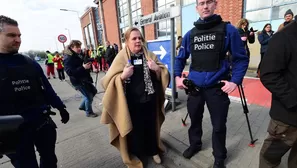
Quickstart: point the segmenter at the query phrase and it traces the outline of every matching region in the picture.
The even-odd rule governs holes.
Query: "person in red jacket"
[[[64,69],[63,61],[63,57],[56,51],[53,60],[55,64],[55,66],[57,70],[59,78],[61,81],[65,80]]]

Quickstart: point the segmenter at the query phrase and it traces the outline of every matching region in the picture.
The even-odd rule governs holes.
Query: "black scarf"
[[[202,30],[206,30],[211,28],[221,23],[222,21],[222,19],[220,15],[218,15],[216,16],[207,22],[203,23],[204,22],[198,21],[194,22],[194,25],[197,29]]]

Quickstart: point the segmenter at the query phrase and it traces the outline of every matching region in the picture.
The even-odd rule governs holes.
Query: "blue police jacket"
[[[241,84],[244,76],[247,70],[249,62],[249,58],[246,54],[242,41],[236,28],[230,24],[227,24],[226,31],[225,44],[224,51],[225,53],[230,52],[232,56],[232,76],[230,82],[234,82],[236,84]],[[213,85],[217,83],[225,77],[229,73],[230,69],[230,62],[226,59],[221,61],[221,67],[218,71],[210,72],[200,72],[192,70],[190,66],[189,72],[188,79],[192,80],[197,86],[204,87],[208,87]],[[182,42],[182,46],[179,51],[179,53],[175,61],[174,75],[181,77],[182,72],[185,66],[186,61],[189,57],[190,53],[190,37],[191,31],[188,31],[185,35]],[[198,22],[208,22],[220,15],[215,15],[203,20],[199,19]]]

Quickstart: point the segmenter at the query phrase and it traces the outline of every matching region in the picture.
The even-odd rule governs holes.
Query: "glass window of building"
[[[273,6],[282,5],[290,3],[297,2],[297,0],[274,0],[272,1],[273,5]]]
[[[170,26],[170,21],[169,19],[167,20],[156,23],[156,33],[157,39],[170,38],[170,30],[171,24]],[[159,11],[169,8],[170,8],[171,4],[176,5],[175,0],[156,0],[156,12]],[[175,35],[176,33],[176,26],[175,28]]]
[[[246,10],[260,9],[261,8],[270,7],[272,3],[272,1],[270,0],[246,0]]]
[[[134,25],[135,21],[140,17],[141,17],[142,12],[141,11],[141,0],[131,0],[131,11],[132,25]]]
[[[117,0],[118,16],[121,39],[122,43],[124,43],[124,35],[125,31],[129,28],[129,16],[131,17],[132,23],[130,24],[134,25],[133,24],[141,15],[142,14],[141,9],[141,0],[130,0],[130,10],[128,4],[128,0]],[[128,11],[131,10],[130,14],[128,14]]]
[[[297,0],[244,0],[245,6],[244,17],[248,19],[250,23],[251,27],[252,25],[254,29],[262,30],[264,25],[268,23],[272,24],[272,28],[275,32],[278,29],[279,25],[283,23],[284,21],[284,15],[287,10],[290,9],[292,10],[294,14],[297,14]]]
[[[246,18],[248,18],[249,22],[265,21],[269,21],[270,19],[270,14],[271,9],[267,8],[269,9],[264,9],[248,12],[246,14]]]
[[[196,3],[196,0],[183,0],[183,6],[185,6],[191,4]]]
[[[128,29],[129,25],[128,12],[128,4],[127,0],[117,0],[118,13],[118,17],[120,32],[122,43],[124,40],[124,32]]]
[[[86,44],[87,46],[85,47],[89,47],[91,43],[90,40],[89,31],[88,30],[88,26],[87,26],[85,27],[84,28],[84,32],[86,40]]]
[[[102,24],[100,22],[99,12],[99,8],[97,6],[94,11],[95,15],[94,13],[96,25],[97,30],[95,30],[97,33],[97,39],[98,43],[102,44],[102,26],[101,28]]]
[[[92,24],[90,24],[86,27],[88,27],[88,29],[90,37],[90,48],[91,46],[94,50],[95,44],[95,38],[93,30]]]
[[[297,13],[297,3],[293,4],[280,6],[276,6],[272,8],[272,20],[280,19],[284,18],[284,15],[288,9],[291,9],[295,16]]]

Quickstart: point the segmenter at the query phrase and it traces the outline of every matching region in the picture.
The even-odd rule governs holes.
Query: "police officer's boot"
[[[213,168],[226,168],[224,164],[224,161],[215,161],[214,164]]]

